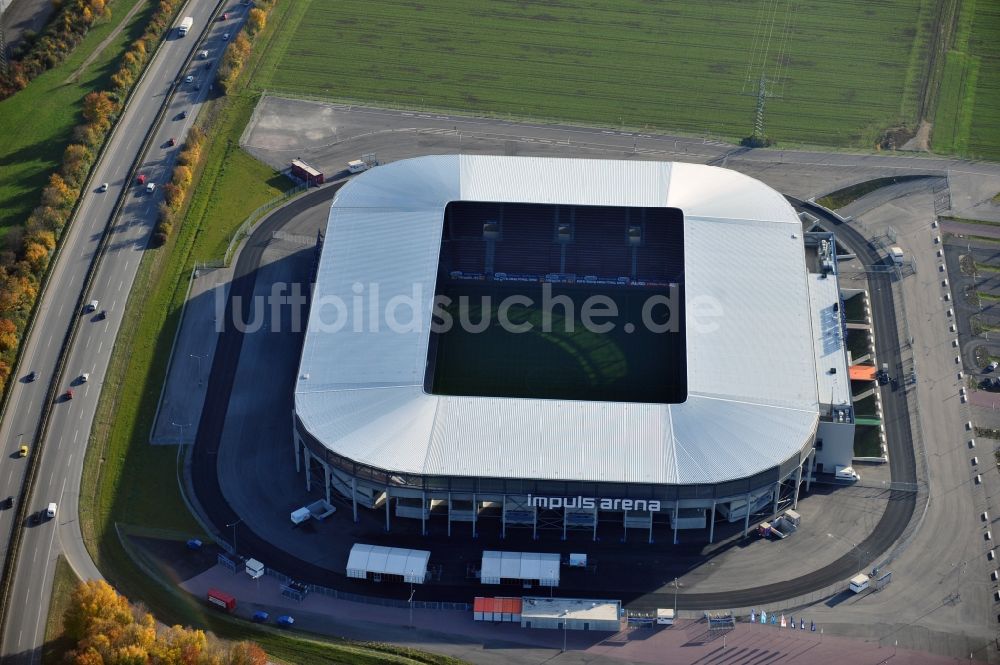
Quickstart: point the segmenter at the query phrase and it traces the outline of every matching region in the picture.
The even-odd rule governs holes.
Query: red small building
[[[309,186],[317,186],[324,183],[324,174],[298,159],[294,159],[291,163],[291,172],[294,177],[301,179]]]

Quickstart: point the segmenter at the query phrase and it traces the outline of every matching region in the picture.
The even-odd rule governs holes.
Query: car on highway
[[[229,13],[224,13],[220,16],[219,20],[220,22],[223,21],[228,20],[229,16]]]
[[[99,320],[103,320],[105,319],[107,315],[107,311],[106,310],[102,310],[97,314],[96,319]]]
[[[222,40],[224,41],[228,41],[230,36],[230,33],[225,33],[224,35],[223,33]]]
[[[57,503],[53,502],[50,502],[47,507],[45,513],[46,518],[55,518],[57,513]]]
[[[155,191],[156,185],[155,183],[151,182],[149,182],[146,186],[146,192],[148,193],[152,193]]]
[[[194,77],[193,75],[189,75],[185,77],[184,82],[189,84],[193,82],[194,81]]]
[[[145,184],[147,177],[145,174],[139,174],[137,178],[137,181],[139,185],[141,185]]]
[[[85,308],[85,313],[89,313],[95,311],[99,305],[99,301],[95,299],[90,301]]]
[[[279,627],[288,628],[293,626],[295,622],[294,618],[290,615],[282,615],[276,618],[276,622]]]
[[[85,383],[89,381],[89,373],[81,373],[81,374],[78,378],[78,382],[82,384],[83,383]]]
[[[25,378],[26,382],[32,382],[36,380],[38,375],[38,373],[36,370],[32,370],[27,374]]]
[[[168,147],[172,147],[176,145],[176,143],[175,138],[172,137],[168,139],[167,144]]]
[[[199,59],[207,59],[209,54],[208,50],[201,50],[198,55]]]
[[[21,445],[18,452],[18,456],[22,458],[27,456],[28,452],[28,446],[26,445]]]
[[[269,619],[269,613],[261,610],[254,613],[251,618],[253,622],[262,623],[266,623]]]
[[[68,388],[63,394],[63,397],[64,401],[72,400],[74,396],[74,392],[72,388]]]
[[[11,509],[13,506],[13,498],[12,496],[8,496],[2,503],[2,507],[5,509]]]
[[[105,182],[106,183],[102,183],[98,190],[100,192],[107,192],[109,188],[109,183]]]
[[[181,119],[185,119],[188,117],[188,113],[187,111],[183,111],[179,114],[179,118]]]

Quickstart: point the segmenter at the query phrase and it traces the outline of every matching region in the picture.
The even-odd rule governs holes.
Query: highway
[[[0,551],[6,557],[13,529],[24,529],[0,645],[0,657],[6,664],[39,662],[56,558],[62,552],[78,575],[84,579],[101,578],[82,541],[78,517],[78,496],[83,462],[104,375],[134,279],[155,222],[163,184],[169,181],[172,164],[201,103],[210,92],[208,83],[223,48],[222,34],[236,32],[245,12],[213,25],[204,46],[210,53],[208,60],[193,60],[197,78],[193,84],[178,83],[189,72],[180,72],[199,39],[200,29],[213,19],[219,3],[193,2],[181,13],[195,18],[195,31],[180,39],[173,30],[151,62],[94,173],[72,226],[68,229],[25,346],[23,357],[0,430],[7,454],[0,458],[0,499],[13,495],[15,508],[0,512]],[[30,445],[29,456],[41,454],[36,484],[26,507],[27,524],[13,524],[29,460],[16,456],[21,443]],[[131,168],[165,99],[173,93],[167,111],[138,171],[159,186],[153,193],[129,180]],[[108,224],[109,239],[88,293],[80,294]],[[36,440],[42,415],[49,402],[47,394],[55,395],[46,437],[41,447]],[[78,329],[60,377],[56,365],[65,338],[77,324]],[[56,517],[34,525],[29,517],[53,501],[59,505]],[[97,312],[83,314],[79,304],[98,300]],[[119,217],[111,219],[119,196],[124,197]],[[23,377],[35,370],[38,378],[30,383]],[[96,191],[104,181],[110,185],[107,192]],[[90,374],[87,383],[78,378],[84,373]],[[64,395],[72,387],[72,400]],[[167,145],[175,137],[176,146]]]

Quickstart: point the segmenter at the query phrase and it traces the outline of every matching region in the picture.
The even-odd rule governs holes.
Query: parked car
[[[253,622],[262,623],[266,623],[269,619],[269,613],[265,611],[258,611],[253,614],[251,618]]]
[[[291,615],[281,615],[276,619],[276,623],[281,627],[287,628],[293,626],[295,621]]]

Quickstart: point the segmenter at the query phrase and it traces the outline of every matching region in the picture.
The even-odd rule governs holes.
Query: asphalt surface
[[[90,191],[84,195],[73,225],[67,231],[25,347],[20,372],[22,377],[33,370],[39,372],[35,382],[16,381],[0,430],[6,453],[0,460],[0,498],[10,495],[20,501],[28,461],[14,456],[20,442],[30,445],[30,455],[42,454],[35,487],[26,509],[29,515],[43,509],[50,501],[59,504],[56,518],[37,524],[13,524],[16,509],[0,512],[0,531],[4,558],[14,529],[24,529],[10,596],[10,610],[5,615],[0,656],[7,663],[33,663],[39,661],[51,589],[52,571],[57,555],[63,553],[79,577],[86,579],[101,577],[83,543],[78,520],[78,499],[82,466],[102,382],[133,281],[156,218],[161,188],[151,194],[127,179],[132,164],[165,99],[173,92],[163,123],[157,129],[140,170],[152,183],[165,184],[184,137],[209,89],[174,83],[186,73],[179,71],[197,43],[199,31],[180,39],[172,32],[149,65],[100,162],[94,168]],[[111,236],[84,302],[95,299],[106,318],[80,312],[81,290],[106,230]],[[223,46],[222,32],[234,31],[244,16],[242,12],[228,22],[214,24],[207,42],[214,65]],[[199,2],[182,11],[194,17],[197,26],[206,26],[218,4]],[[46,390],[58,379],[45,442],[37,441],[40,420],[49,403]],[[76,338],[68,353],[61,381],[56,374],[56,362],[65,338],[79,324]],[[115,220],[110,219],[119,196],[125,197],[121,212]],[[201,68],[198,79],[205,80],[214,73]],[[110,183],[108,192],[96,191],[102,182]],[[71,401],[62,396],[71,387],[75,393]],[[77,377],[88,372],[90,380],[82,384]],[[182,110],[190,111],[186,121],[178,117]],[[167,146],[169,138],[177,138],[177,146]],[[195,67],[204,68],[204,61],[195,60]]]
[[[872,533],[852,550],[824,568],[783,582],[733,591],[678,594],[679,609],[706,609],[776,602],[825,588],[858,572],[859,559],[865,567],[890,548],[903,533],[914,512],[917,497],[914,491],[892,491],[884,513]],[[198,502],[218,534],[228,534],[233,523],[241,520],[219,488],[216,459],[245,335],[235,326],[227,326],[218,342],[208,389],[208,400],[203,408],[192,459],[192,480]],[[239,534],[240,554],[266,561],[271,568],[292,573],[298,581],[364,594],[405,597],[401,584],[362,585],[339,574],[298,559],[242,525]],[[270,216],[253,232],[238,260],[227,304],[226,321],[232,320],[232,302],[251,302],[258,268],[272,235],[302,212],[330,200],[339,184],[311,193]],[[893,481],[914,485],[917,481],[905,391],[884,392],[885,419],[889,425],[890,469]],[[874,275],[871,285],[878,356],[901,367],[891,286],[886,275]],[[836,232],[843,243],[867,264],[880,262],[875,250],[856,230],[836,222],[836,218],[810,205],[811,210]],[[467,603],[474,592],[468,588],[425,585],[421,592],[424,599]],[[656,592],[627,598],[629,607],[649,609],[673,602],[674,594]],[[564,584],[560,589],[561,594],[622,598],[621,591],[599,591],[590,586],[576,590]]]
[[[54,11],[54,4],[49,0],[0,0],[0,21],[5,31],[5,38],[10,54],[20,41],[24,33],[29,30],[37,33],[43,28]]]

